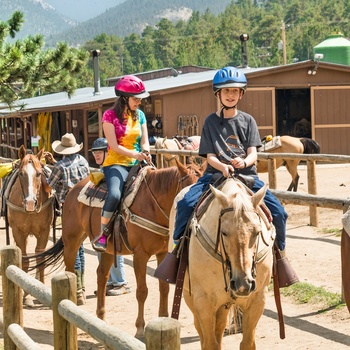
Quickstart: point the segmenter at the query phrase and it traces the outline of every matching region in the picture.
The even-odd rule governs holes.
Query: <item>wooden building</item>
[[[239,104],[239,108],[253,115],[257,122],[262,137],[268,134],[311,137],[321,144],[321,153],[340,154],[350,154],[350,145],[347,141],[350,130],[350,66],[310,60],[276,67],[254,68],[241,68],[248,80],[247,92]],[[115,100],[114,87],[104,87],[98,90],[91,88],[78,89],[70,99],[65,93],[52,94],[19,101],[17,107],[11,110],[0,104],[0,130],[2,137],[0,147],[0,156],[16,158],[16,150],[22,143],[35,151],[42,146],[49,150],[52,142],[67,132],[73,132],[78,142],[84,142],[83,155],[93,161],[88,151],[94,139],[102,135],[101,119],[104,111],[112,106]],[[171,137],[176,134],[189,135],[200,134],[206,116],[217,109],[217,103],[212,90],[212,80],[217,70],[202,70],[178,74],[171,74],[155,79],[145,73],[142,77],[151,96],[143,101],[141,106],[147,117],[150,136],[164,136]]]

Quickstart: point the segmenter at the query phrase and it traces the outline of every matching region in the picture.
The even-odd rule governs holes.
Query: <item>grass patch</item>
[[[319,232],[326,234],[333,234],[337,237],[340,237],[342,232],[342,228],[324,228]]]
[[[316,287],[308,283],[303,282],[299,282],[287,288],[281,288],[280,291],[281,295],[286,296],[291,298],[298,304],[316,304],[321,307],[325,309],[337,308],[340,307],[345,306],[345,303],[343,302],[341,294],[329,292],[321,287]]]

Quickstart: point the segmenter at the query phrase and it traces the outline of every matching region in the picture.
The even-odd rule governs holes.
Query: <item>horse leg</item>
[[[262,287],[259,291],[251,295],[251,302],[248,304],[242,307],[243,312],[242,323],[243,336],[240,345],[240,350],[256,350],[255,334],[257,325],[263,313],[265,306],[266,295],[265,294],[266,287]]]
[[[48,239],[50,232],[50,226],[45,232],[43,229],[43,231],[38,234],[40,235],[36,235],[37,242],[35,250],[35,254],[38,254],[44,251],[47,245]],[[44,279],[45,273],[44,275],[45,266],[40,266],[41,260],[39,257],[36,260],[36,265],[41,267],[37,268],[36,274],[36,278],[41,281],[40,282],[44,283]]]
[[[287,160],[286,163],[286,168],[287,170],[290,174],[292,178],[292,180],[287,190],[288,191],[292,191],[297,192],[298,184],[299,180],[299,176],[297,171],[297,167],[300,161],[296,160]]]
[[[216,319],[215,336],[218,344],[220,344],[220,349],[222,346],[222,340],[225,328],[226,328],[227,323],[228,315],[230,308],[229,308],[225,305],[226,306],[221,306],[217,311],[216,315]]]
[[[159,292],[160,294],[158,316],[161,317],[168,317],[169,315],[168,306],[168,302],[169,288],[170,290],[169,284],[159,279]],[[158,266],[164,258],[166,254],[167,253],[163,253],[161,254],[156,254]]]
[[[72,236],[69,238],[62,236],[63,240],[64,248],[63,252],[64,254],[64,260],[66,268],[66,271],[73,272],[74,272],[74,268],[77,254],[79,248],[85,237],[84,235],[81,235],[81,237]]]
[[[211,304],[211,302],[208,298],[203,295],[197,297],[193,296],[192,301],[190,304],[193,308],[192,310],[194,318],[194,324],[197,331],[199,335],[201,344],[201,350],[221,350],[222,348],[221,344],[224,328],[222,329],[221,336],[217,333],[217,320],[216,311]],[[204,310],[203,305],[207,305]],[[215,335],[213,338],[213,333]]]
[[[136,291],[136,296],[138,304],[138,313],[137,318],[135,324],[136,328],[136,332],[135,337],[139,339],[144,338],[145,318],[144,320],[144,305],[148,295],[148,289],[146,281],[146,277],[147,263],[150,257],[149,255],[139,249],[140,250],[135,250],[134,259],[134,270],[136,281],[137,286]]]
[[[13,227],[12,229],[12,233],[17,247],[21,250],[22,256],[22,270],[27,273],[28,271],[29,265],[29,261],[23,261],[23,257],[28,255],[27,254],[26,249],[28,242],[28,234],[17,228]],[[25,305],[29,307],[33,307],[34,303],[32,298],[28,298],[29,295],[30,294],[24,291],[23,294],[23,305]]]
[[[114,255],[106,253],[102,253],[100,259],[99,264],[97,270],[97,307],[96,314],[99,319],[105,320],[106,311],[105,307],[106,289],[106,285],[109,277],[110,269],[115,259]]]

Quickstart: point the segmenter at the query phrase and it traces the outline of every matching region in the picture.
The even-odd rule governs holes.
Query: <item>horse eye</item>
[[[226,232],[222,231],[221,230],[222,235],[226,237],[228,236]]]

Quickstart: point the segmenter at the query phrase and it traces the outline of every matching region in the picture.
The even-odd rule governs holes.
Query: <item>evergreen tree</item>
[[[73,93],[77,86],[76,75],[84,69],[89,53],[85,51],[69,48],[67,44],[62,43],[58,43],[56,49],[43,50],[44,44],[43,36],[39,35],[29,36],[22,40],[18,40],[14,42],[6,42],[7,37],[15,38],[16,34],[20,29],[24,21],[23,13],[16,10],[7,22],[1,21],[0,24],[0,102],[4,102],[10,106],[12,105],[14,101],[20,98],[32,97],[38,95],[66,91],[69,95]]]

